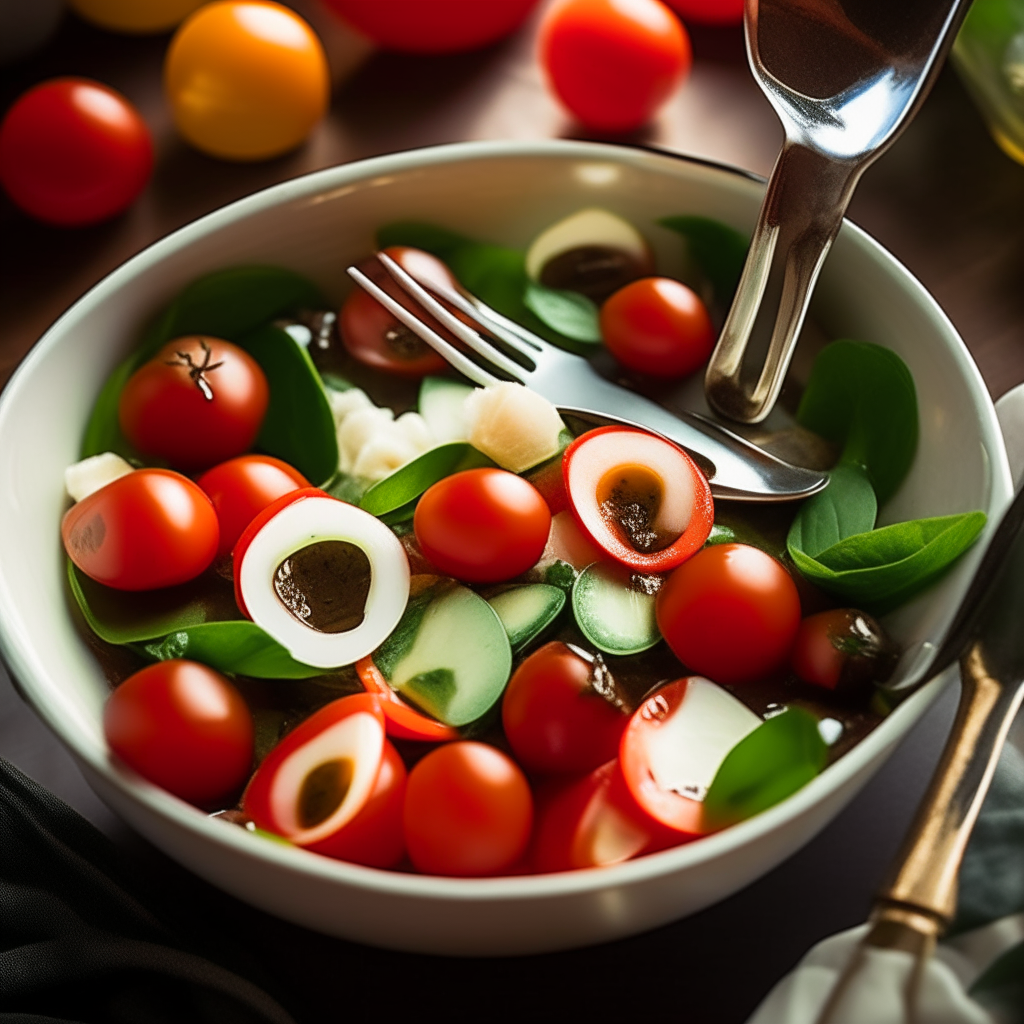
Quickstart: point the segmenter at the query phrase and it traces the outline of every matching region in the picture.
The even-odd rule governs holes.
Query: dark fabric
[[[216,1024],[290,1024],[292,1018],[270,995],[238,974],[198,954],[170,930],[143,902],[142,888],[107,839],[69,807],[0,758],[0,1023],[11,1024],[75,1021],[85,1024],[167,1024],[182,1021]]]

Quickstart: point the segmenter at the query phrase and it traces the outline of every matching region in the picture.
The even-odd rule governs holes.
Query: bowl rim
[[[829,793],[840,789],[886,755],[954,677],[954,668],[918,688],[865,738],[794,795],[766,811],[718,833],[664,851],[608,867],[555,873],[484,878],[449,878],[370,868],[324,857],[277,842],[253,842],[252,834],[192,807],[115,762],[102,744],[83,743],[68,712],[47,702],[37,679],[45,676],[31,649],[11,627],[10,615],[0,614],[0,654],[20,695],[75,756],[131,800],[205,842],[227,847],[246,859],[266,862],[293,873],[370,892],[429,900],[510,900],[564,896],[632,885],[679,872],[748,846],[809,811]],[[717,176],[740,178],[754,188],[764,184],[764,177],[724,163],[646,146],[547,139],[460,142],[404,151],[314,171],[260,190],[205,215],[147,246],[97,282],[52,324],[18,366],[0,395],[0,437],[4,432],[13,396],[26,386],[42,356],[59,343],[66,324],[103,302],[139,274],[172,254],[258,212],[320,195],[324,201],[351,185],[388,175],[467,160],[516,158],[593,159],[637,166],[646,164],[683,165]],[[893,255],[861,228],[844,219],[842,234],[880,260],[952,340],[951,352],[969,392],[984,413],[981,432],[991,437],[990,510],[1000,513],[1012,495],[1009,468],[991,398],[965,344],[935,299]],[[0,566],[0,612],[12,606],[14,598]],[[991,515],[982,543],[996,523]]]

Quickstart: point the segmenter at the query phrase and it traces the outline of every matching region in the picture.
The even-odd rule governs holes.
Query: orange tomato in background
[[[69,6],[81,17],[107,30],[136,34],[155,33],[166,31],[176,26],[187,16],[203,4],[207,0],[68,0]],[[27,3],[35,3],[37,0],[23,0]]]

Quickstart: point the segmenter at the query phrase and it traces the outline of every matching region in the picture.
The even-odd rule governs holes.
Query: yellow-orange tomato
[[[69,6],[82,17],[106,29],[119,32],[140,34],[163,32],[175,27],[188,15],[203,4],[207,0],[69,0]]]
[[[289,9],[267,0],[223,0],[202,7],[180,27],[171,42],[164,66],[164,86],[178,130],[188,142],[212,156],[235,160],[262,160],[284,153],[302,142],[327,111],[330,84],[327,61],[320,40],[306,22]]]

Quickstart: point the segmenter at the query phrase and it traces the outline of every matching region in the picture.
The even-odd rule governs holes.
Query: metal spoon
[[[724,416],[750,424],[766,418],[778,397],[818,274],[861,174],[896,139],[926,97],[969,5],[969,0],[747,0],[745,22],[748,57],[753,73],[784,124],[786,139],[773,171],[734,302],[706,372],[705,389],[709,404]]]

